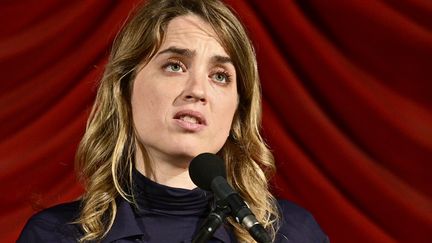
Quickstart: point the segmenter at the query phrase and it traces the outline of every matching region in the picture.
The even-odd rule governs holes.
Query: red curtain
[[[292,1],[230,0],[226,2],[233,7],[249,30],[257,51],[263,92],[263,133],[276,158],[278,170],[272,184],[275,195],[295,201],[311,211],[333,242],[432,242],[432,10],[432,2],[428,0],[392,0],[370,1],[355,0],[311,1]],[[82,191],[73,171],[73,159],[77,144],[84,131],[85,124],[106,59],[114,36],[137,1],[82,1],[29,0],[25,1],[3,1],[0,6],[0,71],[0,240],[13,243],[30,215],[45,207],[77,198]]]

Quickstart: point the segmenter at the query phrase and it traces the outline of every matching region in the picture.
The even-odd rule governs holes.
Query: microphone
[[[189,173],[192,180],[196,185],[202,189],[209,191],[212,191],[219,200],[219,202],[229,207],[236,221],[245,227],[253,238],[260,243],[270,243],[271,239],[264,227],[258,222],[255,216],[241,197],[227,182],[224,161],[216,155],[209,153],[203,153],[193,158],[189,167]]]

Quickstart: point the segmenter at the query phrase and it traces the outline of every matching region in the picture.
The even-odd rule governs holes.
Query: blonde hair
[[[229,8],[218,0],[154,0],[137,9],[132,17],[115,39],[109,60],[102,78],[91,114],[87,124],[87,128],[79,146],[76,157],[76,167],[87,191],[83,194],[81,213],[76,222],[81,225],[84,232],[81,242],[102,239],[112,227],[117,210],[116,198],[120,196],[129,201],[132,171],[135,151],[138,140],[133,126],[130,97],[137,67],[149,61],[158,50],[164,38],[167,25],[174,17],[190,14],[195,14],[210,24],[218,35],[222,45],[230,56],[236,69],[239,98],[239,104],[235,114],[230,135],[219,153],[226,162],[228,180],[247,202],[257,218],[274,237],[277,227],[278,213],[275,200],[268,190],[268,179],[275,169],[273,156],[265,144],[260,134],[261,112],[261,97],[259,77],[254,49],[242,25]],[[243,228],[231,220],[237,238],[242,242],[254,241]],[[144,150],[144,162],[149,159]]]

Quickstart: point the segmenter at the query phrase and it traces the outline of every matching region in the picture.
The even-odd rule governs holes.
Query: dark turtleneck
[[[147,242],[190,242],[203,221],[210,211],[210,206],[213,200],[213,196],[210,192],[197,188],[190,190],[165,186],[152,181],[134,169],[133,172],[133,192],[138,209],[136,208],[137,221],[141,223],[146,234]],[[210,242],[230,242],[230,237],[223,226],[215,234],[215,238]]]
[[[181,242],[190,243],[209,212],[209,206],[213,201],[211,193],[198,189],[188,190],[163,186],[148,179],[135,170],[133,174],[134,188],[133,192],[136,198],[138,209],[119,196],[117,203],[117,214],[111,229],[103,239],[101,243],[126,242],[169,243],[177,243]],[[21,243],[52,242],[66,242],[71,243],[76,242],[82,236],[82,232],[77,224],[71,224],[80,213],[82,201],[76,201],[55,206],[44,210],[31,217],[25,226],[17,242]],[[320,228],[310,213],[297,205],[285,200],[280,200],[278,205],[281,212],[281,224],[276,236],[275,243],[296,242],[302,243],[329,242],[327,237]],[[208,242],[212,243],[219,242],[237,242],[229,226],[219,228]]]
[[[133,171],[134,194],[136,202],[139,208],[138,211],[140,215],[144,214],[155,214],[177,216],[200,216],[209,212],[211,203],[213,198],[212,193],[206,191],[198,188],[191,190],[179,188],[174,188],[159,184],[147,178],[135,169]]]
[[[116,198],[117,209],[115,218],[111,228],[100,242],[105,243],[123,242],[168,243],[190,243],[198,231],[210,211],[210,206],[213,201],[212,193],[204,191],[198,188],[191,190],[170,187],[159,184],[150,180],[134,169],[133,174],[133,189],[130,193],[134,193],[136,205],[129,202],[121,197]],[[77,242],[83,235],[80,225],[73,224],[80,212],[82,201],[74,201],[46,209],[36,214],[28,221],[17,242],[21,243],[52,242],[64,242],[70,243]],[[208,242],[212,243],[221,242],[237,242],[230,226],[221,226]]]

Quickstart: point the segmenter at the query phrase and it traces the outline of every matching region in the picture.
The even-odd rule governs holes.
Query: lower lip
[[[198,132],[204,129],[205,125],[201,124],[192,123],[185,121],[184,121],[180,119],[174,119],[178,126],[187,131],[192,132]]]

